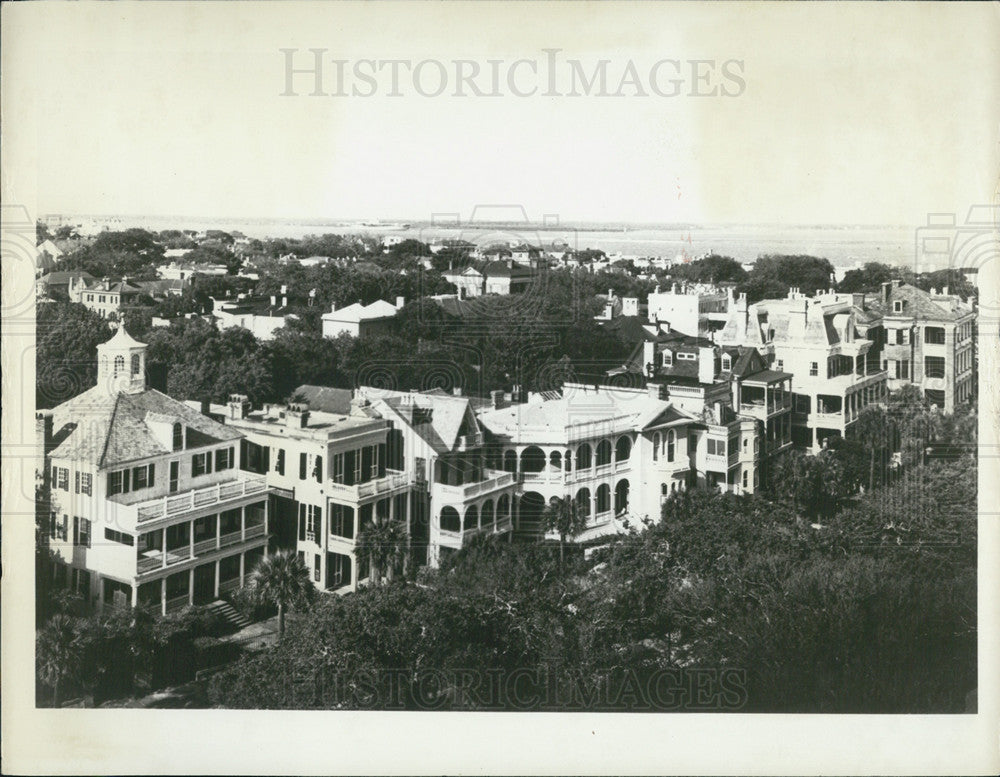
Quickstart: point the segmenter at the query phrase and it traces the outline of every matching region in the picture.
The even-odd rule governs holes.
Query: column
[[[215,549],[218,550],[221,546],[221,513],[217,513],[215,516],[215,542],[216,540]]]
[[[597,510],[596,492],[597,488],[589,488],[590,496],[590,507],[589,520],[592,521],[596,520]]]
[[[218,560],[214,562],[214,598],[219,598],[220,576],[220,563]]]
[[[240,511],[240,521],[241,541],[245,541],[245,527],[246,529],[245,516],[246,506],[241,506]]]
[[[166,616],[167,585],[166,578],[165,577],[161,579],[161,615]]]
[[[195,571],[193,567],[189,570],[188,591],[188,604],[193,605],[194,586],[195,580]]]
[[[131,605],[133,609],[137,607],[138,603],[138,594],[139,586],[137,582],[135,585],[131,586],[132,590]]]
[[[194,551],[194,520],[188,522],[189,534],[189,558],[193,558],[195,554]]]
[[[167,564],[167,550],[166,531],[166,527],[160,529],[161,537],[161,569],[166,568]]]
[[[240,552],[240,570],[239,574],[240,584],[241,588],[245,582],[245,552]]]

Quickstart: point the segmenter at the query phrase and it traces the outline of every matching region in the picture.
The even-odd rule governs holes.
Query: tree
[[[112,333],[107,321],[94,312],[77,303],[54,302],[39,306],[36,315],[36,406],[40,408],[53,407],[96,385],[97,365],[97,346],[110,338]]]
[[[904,278],[903,268],[897,267],[875,262],[869,262],[864,265],[862,269],[853,269],[846,272],[842,280],[837,287],[838,291],[848,293],[874,292],[879,291],[882,283]]]
[[[559,534],[560,570],[564,562],[564,549],[567,538],[575,537],[586,527],[586,517],[576,500],[567,495],[563,498],[556,497],[552,499],[542,512],[541,520],[543,528],[546,532],[553,531]]]
[[[860,411],[854,427],[854,435],[858,442],[868,451],[869,459],[868,490],[874,487],[877,461],[884,461],[885,454],[892,449],[892,432],[889,414],[882,405],[868,405]]]
[[[61,687],[64,680],[75,675],[78,670],[81,656],[79,637],[73,618],[63,615],[55,615],[49,621],[37,634],[36,643],[36,660],[39,676],[53,691],[53,707],[61,707]]]
[[[381,585],[384,578],[391,582],[397,569],[406,556],[408,537],[405,525],[401,521],[391,520],[387,518],[376,518],[375,520],[367,522],[359,534],[356,553],[359,564],[368,562],[371,580],[377,585]]]
[[[834,284],[833,278],[834,268],[827,259],[805,255],[761,255],[756,261],[746,280],[737,290],[747,293],[749,302],[754,302],[764,298],[785,296],[791,287],[798,288],[803,294],[812,295],[817,291],[832,288]]]
[[[747,273],[739,262],[730,257],[714,254],[707,256],[689,263],[677,264],[670,268],[669,274],[673,277],[698,283],[743,282],[747,277]]]
[[[261,601],[276,606],[278,611],[278,630],[279,638],[283,636],[285,631],[285,614],[287,609],[303,605],[311,601],[315,595],[315,589],[310,578],[310,572],[293,551],[278,551],[261,560],[251,575],[250,587],[254,595]]]

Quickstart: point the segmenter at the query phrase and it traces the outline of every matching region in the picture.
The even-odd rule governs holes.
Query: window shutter
[[[155,483],[155,465],[151,463],[148,466],[148,486],[153,487]]]

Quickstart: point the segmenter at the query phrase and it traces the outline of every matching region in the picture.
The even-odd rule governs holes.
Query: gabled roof
[[[421,437],[438,453],[445,453],[456,448],[459,436],[478,432],[478,425],[475,416],[472,412],[469,398],[441,393],[426,393],[377,390],[376,396]],[[363,386],[358,392],[364,393]]]
[[[971,305],[964,303],[955,295],[943,296],[936,296],[909,284],[902,283],[889,287],[889,299],[885,300],[881,293],[865,294],[865,305],[887,317],[899,316],[925,320],[952,321],[967,315],[973,311]],[[904,301],[904,310],[900,313],[895,313],[893,302]]]
[[[205,445],[214,442],[239,439],[243,436],[237,431],[212,420],[184,404],[155,390],[147,390],[136,394],[121,393],[111,394],[102,386],[96,386],[53,409],[53,427],[55,447],[51,454],[55,458],[65,458],[83,462],[102,468],[110,468],[129,462],[171,452],[147,424],[169,418],[186,426],[189,445]]]
[[[85,271],[55,271],[44,274],[39,278],[39,282],[46,285],[68,285],[70,279],[82,280],[88,282],[95,280],[94,276]]]
[[[394,304],[381,300],[377,300],[367,306],[360,303],[355,303],[346,307],[323,314],[322,319],[327,320],[345,322],[357,322],[376,319],[390,318],[396,315],[397,309]]]

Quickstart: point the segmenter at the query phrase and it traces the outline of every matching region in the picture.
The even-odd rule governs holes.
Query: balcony
[[[409,480],[405,472],[388,471],[385,477],[353,485],[326,482],[330,495],[338,499],[356,503],[362,499],[389,493],[409,485]]]
[[[137,574],[143,574],[165,568],[177,564],[188,561],[193,557],[189,546],[169,550],[165,553],[158,549],[153,549],[142,552],[137,559]]]
[[[516,476],[512,473],[495,470],[485,470],[486,477],[483,481],[458,485],[448,485],[440,483],[432,483],[432,498],[439,499],[452,503],[463,502],[488,494],[516,484]]]
[[[266,491],[266,480],[261,477],[248,476],[238,480],[214,485],[131,505],[117,505],[117,512],[134,510],[138,524],[164,518],[174,517],[208,507],[219,509],[226,503],[256,494],[264,495]]]

